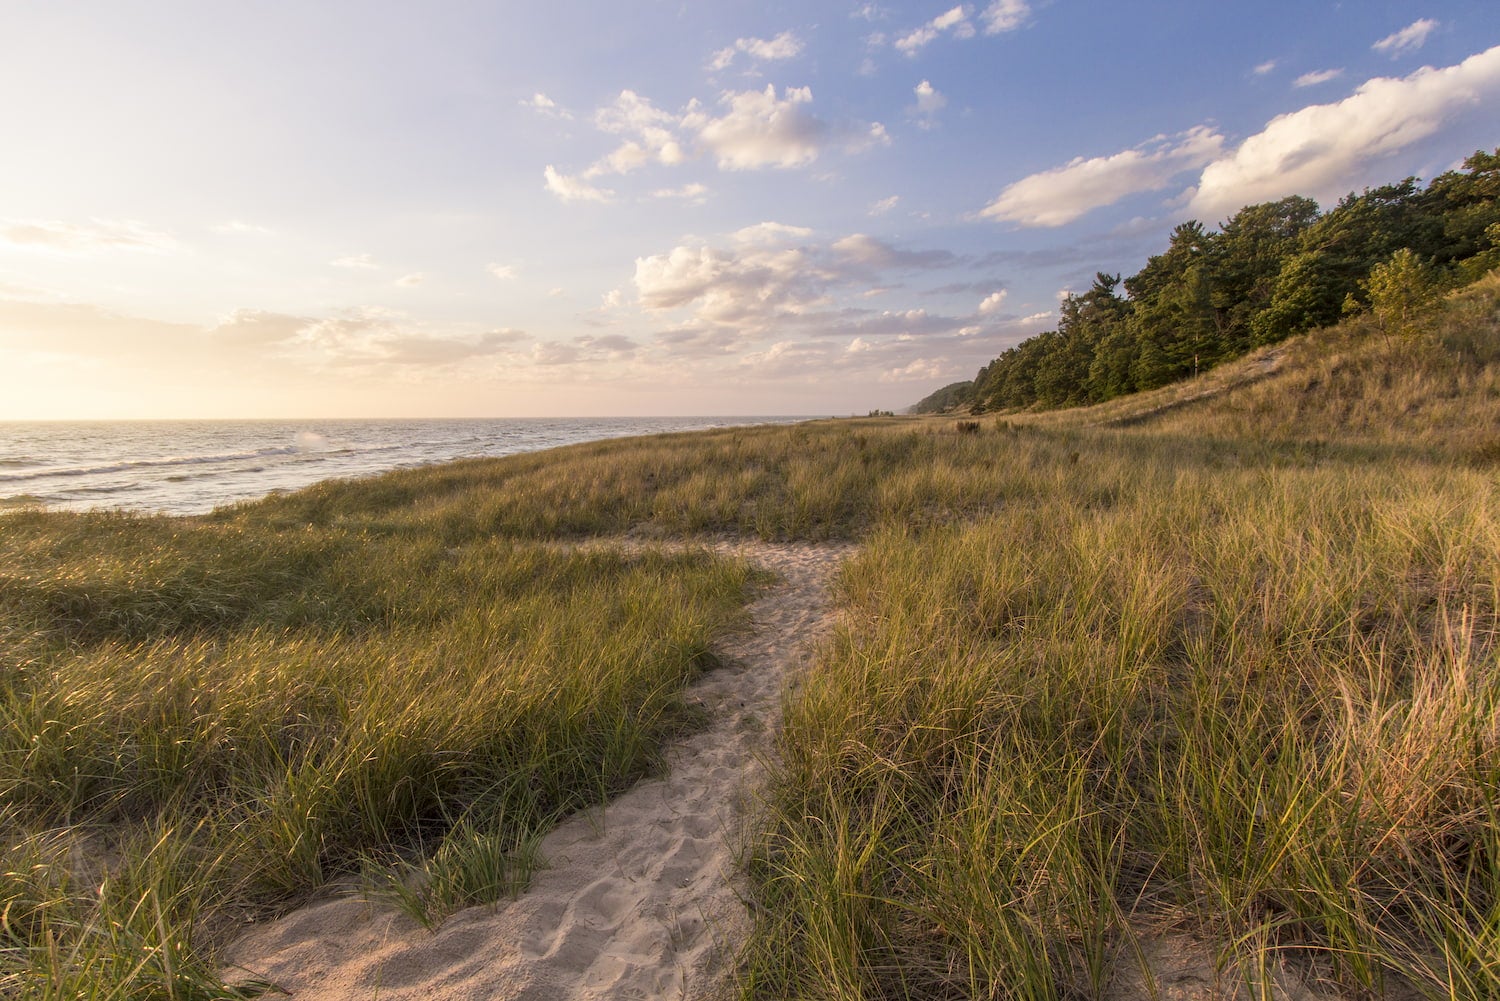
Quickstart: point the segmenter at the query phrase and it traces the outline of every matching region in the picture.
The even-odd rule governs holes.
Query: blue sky
[[[1133,273],[1189,217],[1216,226],[1243,205],[1298,193],[1330,206],[1341,194],[1411,175],[1427,179],[1500,142],[1500,4],[1485,2],[1195,3],[1011,0],[923,3],[61,3],[9,2],[0,39],[0,118],[7,133],[0,172],[0,418],[686,414],[837,414],[901,408],[1055,322],[1059,293],[1086,288],[1095,271]]]

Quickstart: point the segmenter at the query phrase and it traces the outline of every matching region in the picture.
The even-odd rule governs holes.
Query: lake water
[[[112,508],[180,514],[206,513],[217,506],[300,488],[325,479],[361,476],[466,457],[507,455],[591,440],[718,427],[797,421],[796,417],[691,417],[441,420],[0,422],[0,508],[32,504],[54,509]]]

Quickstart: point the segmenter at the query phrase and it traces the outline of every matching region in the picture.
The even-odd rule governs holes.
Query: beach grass
[[[771,998],[1102,998],[1128,979],[1150,990],[1152,942],[1173,936],[1207,945],[1200,979],[1231,996],[1270,998],[1309,984],[1334,997],[1500,997],[1500,492],[1487,444],[1495,430],[1500,284],[1491,279],[1432,316],[1424,340],[1387,341],[1353,326],[1287,346],[1293,357],[1272,377],[1224,378],[1218,390],[1180,405],[1204,387],[1133,402],[1141,420],[1120,421],[1122,406],[1021,420],[1066,456],[1037,493],[1029,446],[999,452],[995,464],[1019,471],[1006,504],[965,524],[880,527],[840,579],[845,622],[788,704],[767,815],[750,857],[758,921],[743,975],[747,995]]]
[[[545,543],[474,537],[458,547],[415,530],[379,535],[310,529],[282,532],[175,519],[33,513],[8,517],[0,543],[4,687],[0,694],[0,830],[8,850],[0,887],[0,996],[62,997],[89,983],[92,997],[219,996],[212,949],[246,920],[267,916],[339,881],[355,883],[376,864],[414,888],[408,910],[428,925],[460,906],[499,899],[524,887],[540,834],[561,816],[608,799],[657,766],[662,744],[695,723],[679,692],[712,661],[710,640],[734,622],[754,577],[747,567],[699,550],[560,549]]]
[[[1163,391],[1080,411],[953,418],[868,418],[626,439],[330,483],[191,519],[11,512],[0,517],[0,761],[0,997],[240,997],[258,986],[219,979],[214,950],[244,924],[340,886],[391,902],[422,923],[523,887],[540,833],[559,816],[607,798],[656,766],[663,743],[695,722],[678,697],[755,583],[744,564],[650,543],[716,535],[864,543],[838,583],[843,622],[788,699],[777,766],[747,855],[756,928],[743,953],[742,991],[765,998],[1101,998],[1130,974],[1150,983],[1151,942],[1180,934],[1208,943],[1210,973],[1247,997],[1275,997],[1288,976],[1358,997],[1408,990],[1430,998],[1500,996],[1500,495],[1500,279],[1493,276],[1438,305],[1417,334],[1391,339],[1360,319]]]

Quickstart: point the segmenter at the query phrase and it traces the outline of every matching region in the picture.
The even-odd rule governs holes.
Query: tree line
[[[1249,351],[1369,309],[1398,323],[1416,301],[1469,282],[1500,265],[1500,147],[1491,153],[1476,151],[1459,169],[1442,174],[1424,188],[1413,178],[1346,196],[1326,213],[1309,197],[1293,196],[1244,208],[1214,232],[1195,220],[1174,227],[1166,250],[1129,278],[1098,272],[1089,290],[1062,299],[1057,327],[1018,343],[982,368],[969,388],[945,387],[956,392],[943,402],[967,403],[974,411],[1059,408],[1097,403],[1192,376]]]

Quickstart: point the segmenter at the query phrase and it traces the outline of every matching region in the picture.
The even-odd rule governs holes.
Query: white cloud
[[[714,154],[720,169],[741,170],[765,167],[788,168],[802,166],[816,159],[829,139],[830,127],[807,109],[813,99],[810,88],[787,87],[778,99],[774,85],[768,85],[765,90],[725,94],[722,101],[729,109],[721,117],[712,117],[695,108],[683,117],[684,124],[698,133],[699,140]]]
[[[369,252],[355,255],[349,255],[334,259],[329,262],[332,266],[351,269],[378,269],[380,266]]]
[[[85,253],[114,250],[165,252],[176,249],[177,241],[169,234],[152,229],[136,221],[92,218],[86,224],[55,220],[39,221],[0,221],[0,240],[18,247],[66,253]]]
[[[742,244],[762,245],[783,242],[787,240],[804,240],[813,234],[813,229],[768,221],[745,226],[731,234],[733,241]]]
[[[743,53],[756,61],[779,61],[793,58],[803,50],[803,43],[791,30],[783,32],[772,39],[750,38],[740,38],[732,45],[717,51],[710,62],[710,67],[715,71],[726,69],[733,61],[737,54]]]
[[[1302,88],[1319,85],[1336,79],[1342,75],[1344,70],[1340,68],[1308,72],[1296,78],[1293,83],[1293,88]]]
[[[537,92],[529,99],[525,99],[519,102],[523,106],[531,109],[545,116],[567,120],[572,118],[572,114],[565,109],[558,106],[555,101],[543,93]]]
[[[1102,157],[1075,159],[1065,166],[1029,176],[1008,186],[979,214],[986,218],[1017,223],[1029,227],[1056,227],[1072,222],[1091,210],[1108,205],[1134,193],[1163,189],[1181,172],[1206,165],[1220,155],[1224,140],[1219,133],[1203,125],[1175,136],[1159,137],[1137,148]]]
[[[929,80],[923,79],[914,89],[916,100],[915,112],[918,117],[918,124],[923,128],[931,128],[935,123],[935,116],[947,103],[947,98],[933,87]]]
[[[918,310],[875,313],[867,309],[834,309],[836,295],[862,298],[873,277],[886,270],[907,271],[948,267],[958,260],[948,251],[904,251],[865,234],[852,234],[828,243],[816,240],[807,228],[765,222],[736,231],[727,246],[681,245],[663,254],[637,258],[634,280],[640,307],[650,314],[689,308],[693,319],[681,339],[685,350],[720,352],[747,339],[798,328],[816,337],[855,333],[864,336],[943,332],[957,325],[953,321]],[[724,336],[704,337],[717,329]]]
[[[394,284],[399,287],[407,288],[411,288],[419,286],[424,283],[426,276],[422,273],[418,272],[405,275],[395,281]]]
[[[551,164],[544,169],[545,188],[564,202],[584,201],[601,202],[608,201],[613,195],[612,191],[594,186],[581,179],[559,173]]]
[[[589,178],[611,173],[626,173],[655,161],[667,165],[683,163],[686,155],[674,130],[679,124],[676,115],[656,107],[649,100],[628,89],[622,91],[613,103],[595,112],[594,122],[601,131],[630,137],[620,147],[588,169],[583,176]]]
[[[564,295],[566,291],[563,287],[553,287],[548,290],[547,295],[550,297],[560,297]]]
[[[661,188],[652,192],[652,197],[662,199],[679,199],[694,204],[703,204],[707,199],[708,189],[703,183],[687,183],[679,188]]]
[[[898,203],[900,199],[898,195],[893,195],[877,201],[871,205],[868,211],[868,215],[875,216],[882,215],[892,210]]]
[[[517,272],[515,267],[510,265],[502,265],[495,263],[488,264],[487,271],[497,279],[506,280],[514,280],[517,276]]]
[[[1268,74],[1275,70],[1278,65],[1278,60],[1272,59],[1259,64],[1253,68],[1253,74],[1257,76],[1263,76]]]
[[[894,43],[895,47],[907,55],[913,57],[924,47],[939,37],[946,31],[951,31],[955,38],[971,38],[975,32],[971,23],[967,20],[968,10],[962,4],[952,8],[899,38]]]
[[[978,308],[978,314],[987,316],[997,312],[1002,306],[1007,296],[1006,290],[1000,290],[989,295],[981,302]]]
[[[1026,0],[994,0],[981,15],[986,35],[993,35],[1015,30],[1023,26],[1030,15],[1030,8]]]
[[[1404,28],[1378,41],[1371,46],[1373,50],[1388,54],[1394,58],[1407,52],[1421,48],[1430,34],[1439,26],[1439,22],[1431,19],[1421,19]]]
[[[1189,207],[1199,218],[1218,218],[1245,206],[1294,194],[1308,195],[1324,201],[1338,197],[1377,168],[1380,159],[1426,141],[1467,112],[1492,106],[1500,97],[1500,46],[1495,46],[1456,65],[1437,69],[1425,67],[1403,78],[1374,78],[1361,85],[1352,96],[1335,103],[1314,105],[1272,119],[1261,132],[1245,140],[1232,154],[1206,165]]]

